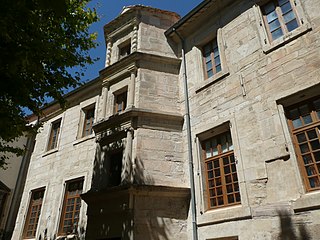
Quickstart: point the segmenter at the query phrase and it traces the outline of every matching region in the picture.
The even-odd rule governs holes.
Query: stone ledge
[[[204,226],[213,224],[217,224],[225,222],[234,221],[245,219],[250,219],[252,218],[251,211],[250,207],[240,205],[234,206],[211,210],[206,211],[204,214],[196,216],[198,217],[198,226]]]
[[[320,201],[319,203],[320,195],[320,191],[316,191],[314,192],[308,193],[295,200],[292,204],[295,214],[297,212],[309,211],[310,210],[320,209]]]

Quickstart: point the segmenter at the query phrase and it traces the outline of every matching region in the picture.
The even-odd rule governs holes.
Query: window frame
[[[228,76],[229,74],[225,52],[225,41],[223,37],[223,29],[218,27],[217,27],[215,31],[215,34],[209,38],[205,38],[205,40],[200,42],[197,44],[197,48],[199,53],[199,60],[201,63],[200,69],[201,67],[203,76],[201,81],[196,84],[196,87],[195,92],[198,93],[204,89],[205,89],[214,83]],[[216,38],[220,59],[221,71],[217,72],[210,77],[209,78],[206,72],[206,66],[204,54],[203,49],[205,45],[213,41]]]
[[[83,109],[82,108],[83,114],[83,123],[81,136],[82,138],[87,137],[93,134],[93,125],[95,121],[96,116],[95,109],[95,105],[90,105],[92,106],[87,107]],[[88,130],[90,131],[87,131],[87,125],[88,127],[87,120],[88,120],[87,117],[90,112],[94,113],[93,114],[93,115],[90,119]]]
[[[41,213],[43,202],[45,191],[45,187],[37,189],[31,191],[31,194],[28,207],[26,218],[24,223],[23,234],[23,238],[26,239],[34,239],[36,236],[38,225]],[[30,224],[32,209],[36,206],[37,208],[36,215],[34,224]],[[34,226],[31,231],[32,231],[32,236],[27,236],[28,229],[30,225],[32,225]],[[33,200],[34,196],[38,193],[42,195],[39,199],[41,199],[41,201],[37,199],[35,200]]]
[[[240,185],[239,176],[237,168],[237,161],[235,160],[234,149],[234,145],[233,143],[230,129],[218,133],[215,135],[205,139],[201,141],[202,158],[203,172],[203,178],[205,182],[205,188],[207,204],[206,205],[207,210],[212,210],[225,207],[233,206],[241,204],[241,200]],[[207,153],[206,143],[212,141],[213,139],[217,139],[218,144],[217,146],[218,154],[207,157],[206,155]],[[209,190],[216,191],[219,186],[221,186],[222,192],[223,204],[219,205],[217,202],[215,206],[211,206],[211,199],[215,199],[218,200],[218,194],[216,194],[212,197]],[[221,137],[229,135],[232,145],[232,149],[226,152],[222,152],[221,143]],[[221,171],[220,177],[221,181],[221,185],[218,186],[214,184],[210,189],[209,185],[209,181],[216,182],[217,177],[213,176],[209,180],[209,174],[210,170],[213,172],[218,169],[220,173]],[[227,189],[226,176],[230,174],[231,180],[228,184],[232,186],[233,190],[235,188],[235,184],[237,184],[237,191],[232,191],[228,193]],[[232,203],[228,203],[228,194],[233,196],[235,201]],[[214,161],[218,160],[219,164],[219,167],[214,169]],[[228,165],[229,167],[230,173],[225,173],[224,170]],[[225,157],[229,159],[229,163],[224,165],[224,161]],[[211,161],[212,168],[208,169],[208,165]],[[233,181],[233,175],[236,174],[236,181]],[[237,193],[239,197],[239,201],[238,202],[235,196]],[[234,167],[235,171],[232,172],[232,164]],[[212,154],[212,145],[210,150]],[[232,160],[232,156],[233,158],[233,163]]]
[[[74,202],[71,220],[74,221],[74,217],[76,212],[78,213],[78,221],[76,225],[76,227],[73,223],[73,226],[76,228],[73,227],[72,231],[78,228],[79,224],[81,208],[82,203],[81,205],[82,200],[80,196],[84,190],[84,177],[80,177],[75,179],[69,180],[65,182],[65,188],[63,198],[62,208],[60,215],[60,219],[59,223],[58,234],[60,236],[64,236],[73,232],[65,232],[64,230],[65,226],[64,221],[66,220],[66,216],[67,212],[66,213],[68,199],[72,199],[72,198],[76,199]],[[71,192],[71,191],[68,190],[68,188],[72,183],[77,183],[82,185],[82,190],[78,192],[79,189],[76,190],[77,194],[69,196]],[[77,204],[78,199],[80,199],[80,200],[79,204]],[[80,205],[79,209],[75,208],[79,205]]]
[[[290,0],[291,6],[295,14],[297,22],[298,22],[299,26],[295,29],[290,32],[286,33],[282,36],[275,40],[271,41],[270,40],[263,16],[261,6],[264,5],[270,1],[264,0],[255,0],[256,4],[253,7],[254,13],[256,20],[257,27],[263,52],[266,54],[268,54],[284,45],[301,36],[305,34],[312,29],[311,25],[309,21],[301,4],[301,0],[294,0],[294,5],[292,0]]]
[[[122,91],[121,91],[114,93],[114,114],[119,114],[125,111],[127,106],[128,94],[127,88],[126,90]],[[119,112],[119,105],[118,101],[120,100],[121,102],[121,109]]]
[[[120,60],[128,56],[132,53],[131,39],[130,39],[126,41],[125,42],[120,44],[118,47],[118,53],[119,57],[118,60]]]
[[[222,67],[221,56],[220,50],[217,37],[215,37],[208,42],[202,46],[202,55],[204,75],[206,80],[212,77],[213,77],[217,76],[215,75],[222,71]],[[205,55],[206,53],[205,48],[208,46],[210,49],[210,59],[212,67],[211,69],[213,73],[212,72],[212,76],[208,76],[208,72],[211,71],[207,69],[207,64]],[[217,65],[216,66],[214,52],[215,48],[217,48],[218,55],[217,56],[219,59],[220,64],[219,64]],[[220,70],[218,71],[216,67],[220,65]],[[214,67],[213,65],[214,63]]]
[[[282,29],[282,34],[279,38],[280,38],[284,36],[289,34],[291,32],[300,27],[302,23],[301,22],[298,16],[295,6],[292,1],[293,0],[288,0],[291,6],[291,8],[298,26],[294,29],[290,31],[289,32],[286,26],[286,23],[283,16],[284,15],[279,4],[279,0],[270,0],[261,5],[260,8],[262,15],[265,28],[270,42],[272,42],[278,39],[278,38],[275,39],[273,39],[271,30],[269,24],[267,20],[267,14],[264,13],[264,11],[263,7],[272,2],[273,3],[275,7],[275,11],[277,15],[277,19],[279,20],[280,26],[281,31]]]
[[[317,164],[320,165],[320,162],[315,162],[314,152],[320,153],[320,149],[316,150],[313,150],[310,144],[311,140],[309,138],[308,133],[314,129],[318,128],[318,131],[315,131],[319,142],[320,142],[320,117],[317,113],[315,108],[311,103],[316,100],[320,100],[320,95],[295,104],[285,108],[285,112],[286,118],[294,149],[297,159],[299,171],[302,178],[303,183],[304,187],[307,192],[318,191],[320,190],[320,171],[317,167]],[[311,123],[304,124],[303,116],[307,116],[302,114],[299,117],[303,124],[302,126],[295,128],[293,124],[293,121],[289,115],[289,111],[297,108],[302,106],[307,105],[309,109],[310,116],[312,121]],[[313,166],[315,170],[317,179],[319,186],[313,188],[310,184],[309,178],[306,167]],[[309,152],[302,153],[298,143],[307,144]],[[311,162],[309,162],[306,165],[302,156],[311,155]],[[306,140],[305,142],[299,142],[298,135],[302,135],[304,133]],[[311,139],[315,141],[316,138]]]
[[[50,133],[47,146],[47,151],[49,151],[57,148],[61,130],[62,119],[61,118],[57,120],[52,122],[50,128]],[[55,127],[56,126],[58,127]]]

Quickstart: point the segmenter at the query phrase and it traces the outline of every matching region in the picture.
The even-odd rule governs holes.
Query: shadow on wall
[[[86,232],[86,239],[115,240],[130,240],[134,231],[134,239],[163,240],[173,239],[181,232],[186,232],[186,222],[189,205],[189,199],[185,198],[171,198],[152,193],[155,180],[151,176],[146,174],[143,160],[138,158],[134,160],[133,180],[132,184],[125,179],[129,179],[123,175],[130,175],[132,171],[130,165],[131,159],[127,158],[127,162],[124,161],[126,152],[122,141],[120,140],[112,143],[97,145],[95,157],[93,177],[91,190],[93,194],[85,200],[88,204],[87,216],[88,214],[88,222]],[[120,148],[122,152],[121,180],[118,185],[110,184],[110,178],[112,170],[110,153],[119,151]],[[173,224],[178,224],[177,233],[171,232]]]
[[[292,216],[288,211],[282,210],[284,211],[278,211],[279,218],[280,222],[280,229],[281,227],[280,233],[278,239],[281,240],[311,240],[311,238],[306,228],[305,223],[295,224],[294,224],[292,220]]]

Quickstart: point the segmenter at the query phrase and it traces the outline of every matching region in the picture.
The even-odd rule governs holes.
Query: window
[[[61,119],[57,121],[52,123],[50,135],[49,139],[48,148],[47,150],[55,149],[57,147],[58,139],[60,131]]]
[[[79,179],[73,180],[66,183],[66,189],[64,199],[62,214],[60,222],[59,234],[63,235],[76,232],[79,220],[80,209],[81,205],[81,201],[80,194],[82,193],[84,180],[85,179],[81,178]]]
[[[3,220],[5,207],[6,203],[6,201],[10,193],[10,189],[3,183],[0,180],[0,226],[2,221]]]
[[[95,109],[96,108],[92,107],[91,108],[84,110],[84,120],[82,136],[83,137],[91,135],[93,133],[93,129],[92,127],[94,120],[94,115]]]
[[[210,209],[238,204],[240,203],[240,198],[239,185],[236,166],[233,149],[233,145],[231,137],[230,131],[228,131],[211,138],[202,142],[202,146],[204,157],[204,166],[206,178],[206,185],[208,204],[208,208]]]
[[[205,67],[205,77],[208,78],[212,77],[215,74],[221,71],[221,63],[219,49],[217,41],[217,39],[216,38],[205,45],[204,44],[203,51],[203,59]]]
[[[108,186],[116,186],[120,185],[121,181],[122,162],[123,154],[123,150],[121,149],[119,150],[118,150],[109,154],[108,157],[109,165],[108,182]]]
[[[271,0],[266,4],[261,7],[262,12],[265,25],[266,25],[268,36],[271,41],[275,40],[299,27],[298,19],[292,4],[291,0]]]
[[[119,113],[124,111],[126,107],[127,103],[127,91],[123,92],[119,94],[116,94],[115,97],[115,113]]]
[[[318,97],[308,101],[289,107],[286,111],[289,127],[292,134],[294,145],[303,179],[306,186],[307,191],[318,190],[320,189],[320,97]]]
[[[120,47],[119,48],[119,60],[127,56],[131,53],[131,46],[130,42]]]
[[[37,228],[41,211],[41,210],[44,194],[45,189],[44,188],[32,191],[31,198],[29,205],[27,216],[24,229],[24,238],[35,238]]]

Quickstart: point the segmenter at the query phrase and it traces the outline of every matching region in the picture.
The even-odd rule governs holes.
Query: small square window
[[[119,113],[123,112],[126,108],[127,104],[127,91],[117,94],[115,94],[115,104],[114,109],[115,113]]]
[[[84,117],[83,128],[82,137],[88,136],[92,134],[93,132],[93,128],[92,128],[94,121],[95,108],[93,107],[89,108],[84,110]]]
[[[23,236],[27,239],[31,238],[35,238],[40,215],[45,190],[44,188],[32,191],[30,202],[29,204],[27,216],[24,228],[24,232]]]
[[[203,153],[205,174],[208,205],[208,208],[211,209],[238,204],[241,202],[239,186],[236,163],[234,155],[233,146],[230,131],[227,131],[206,140],[202,141],[202,145]]]
[[[292,3],[291,0],[271,0],[261,7],[262,12],[264,21],[270,41],[273,41],[290,32],[299,27],[299,23],[298,18]]]
[[[61,235],[65,235],[71,233],[76,233],[79,221],[81,202],[80,194],[82,193],[83,189],[83,184],[84,180],[85,179],[81,178],[79,179],[71,180],[66,183],[66,187],[63,205],[63,209],[61,218],[60,223],[59,234]]]
[[[59,120],[52,123],[51,128],[49,140],[47,150],[55,149],[57,147],[58,141],[59,136],[60,132],[61,119],[59,119]]]

